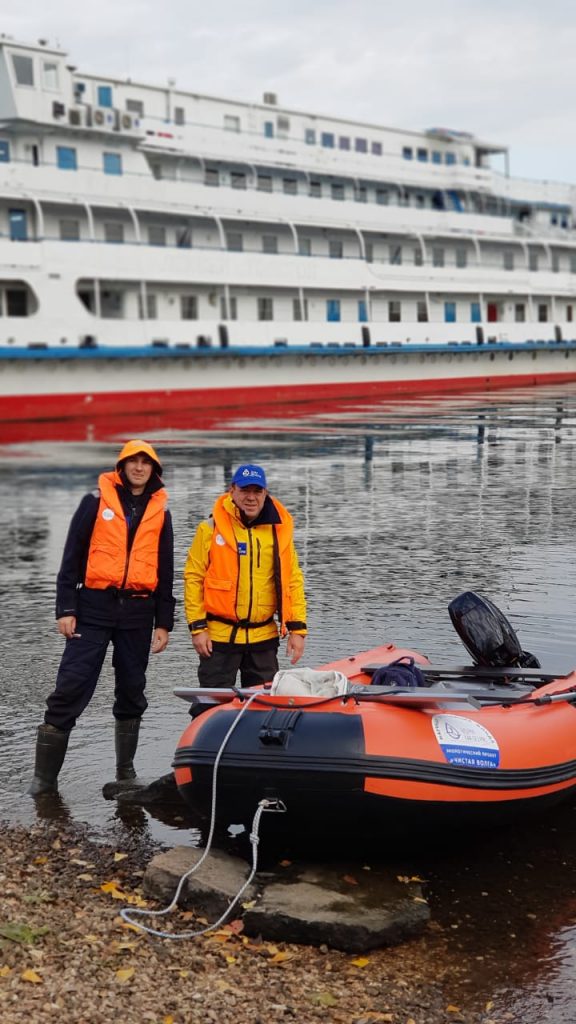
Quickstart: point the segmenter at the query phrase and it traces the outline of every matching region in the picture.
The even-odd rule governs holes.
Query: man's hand
[[[191,639],[196,653],[201,657],[210,657],[212,653],[212,642],[210,638],[208,630],[207,629],[191,635]]]
[[[287,653],[290,658],[291,664],[296,664],[300,659],[304,651],[305,641],[305,636],[290,632],[287,643]]]
[[[151,648],[152,653],[160,653],[166,648],[169,638],[168,630],[158,626],[154,631]]]
[[[76,634],[76,616],[63,616],[57,620],[57,625],[59,633],[68,639],[73,638]]]

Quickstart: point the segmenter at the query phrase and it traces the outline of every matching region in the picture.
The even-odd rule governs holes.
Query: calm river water
[[[536,654],[544,666],[573,667],[576,663],[573,620],[576,607],[576,386],[351,406],[316,416],[304,407],[296,419],[239,424],[224,432],[199,432],[156,422],[145,434],[162,454],[175,528],[178,576],[196,525],[209,511],[239,461],[255,461],[267,467],[271,489],[295,514],[297,544],[307,583],[310,634],[304,661],[311,666],[389,641],[419,650],[438,663],[469,661],[449,618],[446,606],[458,594],[471,588],[492,599],[513,622],[524,648]],[[443,855],[414,850],[412,866],[427,878],[434,917],[454,959],[451,996],[467,1019],[572,1024],[576,1017],[576,807],[568,805],[526,831],[491,837],[449,836]],[[30,774],[35,730],[62,651],[53,616],[54,583],[70,516],[83,493],[93,489],[98,472],[111,466],[121,441],[133,433],[128,419],[125,434],[96,442],[3,444],[0,434],[0,597],[4,613],[0,649],[0,784],[3,821],[27,823],[35,819],[34,803],[24,794]],[[111,669],[108,661],[93,702],[75,730],[60,781],[66,813],[90,826],[96,836],[118,844],[135,833],[171,845],[199,840],[184,821],[163,822],[146,814],[124,817],[100,795],[102,783],[113,777],[113,728],[111,712]],[[187,706],[172,695],[173,687],[195,681],[195,658],[184,619],[178,578],[178,621],[167,651],[150,663],[147,712],[137,764],[152,778],[168,772],[176,742],[188,721]]]

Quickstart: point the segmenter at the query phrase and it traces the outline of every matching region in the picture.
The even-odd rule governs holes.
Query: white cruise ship
[[[417,133],[291,110],[267,92],[259,103],[246,103],[181,91],[169,78],[165,87],[83,73],[70,63],[67,53],[41,40],[31,46],[0,35],[0,393],[5,418],[109,413],[129,395],[141,395],[141,408],[158,408],[177,397],[182,407],[213,406],[248,405],[257,390],[269,400],[477,386],[481,383],[519,383],[576,378],[576,186],[510,178],[507,150],[464,132],[437,127]]]

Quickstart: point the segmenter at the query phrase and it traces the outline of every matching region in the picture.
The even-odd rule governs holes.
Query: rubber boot
[[[37,796],[44,793],[56,793],[58,789],[57,781],[60,770],[65,759],[70,733],[61,730],[50,724],[43,724],[38,727],[37,734],[34,776],[27,793],[32,796]]]
[[[137,777],[133,762],[137,750],[141,718],[115,720],[116,780],[120,782],[124,782],[134,787],[142,784]]]

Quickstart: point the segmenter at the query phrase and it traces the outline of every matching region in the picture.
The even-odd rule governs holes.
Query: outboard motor
[[[530,653],[523,651],[515,631],[502,612],[489,600],[471,591],[459,595],[449,604],[448,609],[454,627],[476,664],[480,666],[501,667],[541,667],[536,657]]]

